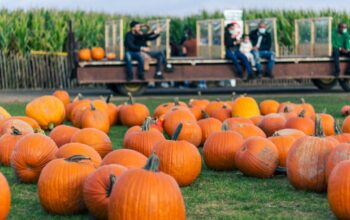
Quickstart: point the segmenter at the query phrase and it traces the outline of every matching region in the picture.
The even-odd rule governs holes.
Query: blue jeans
[[[161,64],[166,65],[167,62],[164,52],[160,51],[150,51],[146,53],[153,58],[156,58],[157,59],[156,72],[162,71],[161,70]]]
[[[241,66],[239,62],[239,60],[241,60],[247,71],[248,76],[253,76],[253,74],[251,66],[249,61],[245,55],[239,51],[238,50],[234,51],[230,50],[231,49],[226,49],[226,59],[228,59],[232,60],[234,68],[235,68],[239,77],[242,77],[243,75],[243,71]]]
[[[254,51],[256,50],[252,51],[254,57],[256,62],[256,66],[258,73],[258,74],[262,74],[262,66],[260,60],[260,58],[264,58],[268,60],[267,69],[267,74],[271,76],[273,73],[272,74],[274,63],[275,65],[275,56],[274,52],[270,51]]]
[[[138,75],[139,77],[143,77],[144,73],[144,61],[142,56],[140,52],[138,52],[126,51],[125,55],[125,59],[127,71],[127,77],[128,79],[132,79],[133,78],[132,61],[132,60],[136,60],[138,63]]]

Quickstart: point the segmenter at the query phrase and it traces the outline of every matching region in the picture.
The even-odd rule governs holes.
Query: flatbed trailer
[[[164,73],[165,80],[154,80],[153,78],[155,71],[155,62],[152,62],[149,71],[145,72],[145,81],[138,80],[136,76],[137,70],[137,63],[133,61],[134,71],[134,80],[130,82],[126,82],[126,70],[124,61],[101,61],[79,62],[76,69],[77,73],[77,80],[79,84],[91,84],[100,83],[105,84],[114,91],[126,95],[129,91],[135,95],[141,95],[147,86],[148,82],[164,82],[173,81],[177,82],[186,80],[191,81],[197,81],[202,80],[211,81],[230,80],[235,79],[239,80],[234,72],[232,62],[228,60],[220,59],[202,59],[197,57],[195,58],[172,58],[167,61],[173,64],[175,70],[171,73]],[[350,91],[350,75],[345,75],[345,71],[347,63],[347,59],[341,59],[341,72],[338,79],[333,76],[334,66],[332,59],[328,57],[281,57],[276,59],[276,63],[273,71],[275,79],[293,79],[297,80],[306,79],[311,79],[315,86],[322,90],[328,90],[335,86],[339,82],[340,86],[346,91]]]

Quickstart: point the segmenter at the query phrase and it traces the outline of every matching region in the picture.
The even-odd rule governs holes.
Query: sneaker
[[[255,73],[257,70],[257,68],[256,67],[252,67],[252,69]]]
[[[149,82],[148,84],[148,88],[155,88],[155,82]]]
[[[164,70],[166,71],[164,72],[169,72],[167,73],[172,72],[174,71],[173,65],[172,67],[172,64],[168,63],[167,63]]]
[[[158,72],[154,75],[154,79],[159,79],[159,80],[163,80],[164,79],[164,76],[161,74],[161,72]],[[159,74],[160,73],[160,74]]]

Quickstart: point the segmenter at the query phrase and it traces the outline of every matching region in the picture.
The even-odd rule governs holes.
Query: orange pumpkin
[[[326,136],[331,136],[335,134],[335,130],[334,125],[335,121],[332,115],[324,113],[320,113],[322,114],[319,114],[323,129]]]
[[[283,129],[285,127],[286,119],[282,116],[281,115],[276,113],[271,113],[273,114],[266,115],[261,121],[259,125],[259,126],[265,133],[268,137],[273,135],[276,131]]]
[[[46,164],[55,158],[55,155],[58,149],[57,146],[53,140],[46,136],[41,134],[27,134],[17,142],[11,156],[11,165],[13,168],[15,174],[20,181],[26,183],[32,183],[37,182],[40,175],[41,171],[45,166]]]
[[[82,61],[90,61],[91,59],[91,50],[87,48],[83,48],[85,49],[81,49],[79,52],[79,60]]]
[[[244,139],[246,139],[252,137],[261,137],[266,138],[266,134],[258,127],[252,124],[248,124],[242,123],[244,124],[239,123],[230,127],[229,125],[229,129],[238,133],[241,134]]]
[[[117,164],[122,165],[128,168],[141,168],[145,166],[147,159],[147,157],[140,153],[136,151],[128,149],[119,149],[113,151],[106,155],[104,159],[103,160],[101,165]]]
[[[349,219],[350,215],[350,208],[349,185],[350,171],[349,173],[350,165],[350,160],[340,162],[338,165],[336,165],[331,174],[329,178],[328,185],[328,201],[330,208],[334,214],[338,219]]]
[[[110,122],[108,114],[105,111],[97,110],[94,104],[92,102],[90,108],[86,109],[82,115],[81,120],[82,124],[82,128],[94,128],[102,131],[106,133],[109,133],[110,127]]]
[[[9,118],[1,125],[0,130],[0,137],[5,134],[10,133],[12,133],[14,127],[18,130],[23,134],[29,134],[34,133],[34,131],[32,127],[27,123],[21,120]]]
[[[236,153],[240,148],[243,143],[243,137],[239,133],[232,131],[228,130],[228,126],[224,123],[221,131],[211,134],[205,142],[203,148],[203,154],[205,163],[208,168],[216,170],[232,170],[236,167],[235,164],[235,157]]]
[[[314,108],[311,104],[305,102],[304,98],[301,98],[301,102],[302,102],[300,105],[301,109],[305,111],[305,117],[308,117],[312,119],[312,120],[316,120],[315,119],[316,114]]]
[[[280,130],[275,132],[273,136],[291,136],[295,138],[295,139],[299,139],[301,137],[305,136],[305,132],[304,134],[302,131],[295,129],[282,129]]]
[[[180,123],[189,122],[196,123],[197,121],[193,114],[188,110],[186,109],[180,109],[176,107],[174,108],[173,108],[165,114],[164,119],[164,128],[167,134],[171,136],[172,136],[175,130],[176,126]]]
[[[10,163],[11,155],[16,144],[23,136],[23,134],[17,128],[13,127],[11,133],[4,134],[4,135],[0,137],[0,164],[1,164],[5,166],[10,166]]]
[[[278,113],[281,113],[292,112],[298,115],[303,110],[301,106],[294,103],[288,102],[284,102],[280,104],[278,109]]]
[[[172,177],[162,172],[158,172],[158,168],[159,160],[156,155],[152,155],[149,159],[147,164],[144,169],[131,169],[125,172],[119,177],[111,194],[108,210],[108,219],[147,219],[168,220],[169,218],[178,220],[182,220],[186,219],[185,203],[178,185]]]
[[[314,122],[311,118],[307,117],[304,117],[304,111],[302,111],[299,115],[298,117],[292,118],[291,118],[286,121],[285,128],[297,129],[303,131],[305,134],[310,136],[314,134],[315,132],[315,127]]]
[[[13,116],[9,118],[7,118],[7,119],[0,122],[0,126],[1,128],[1,124],[5,123],[8,119],[9,120],[15,119],[23,121],[30,125],[34,130],[36,132],[41,130],[40,126],[37,121],[29,117],[25,116]]]
[[[258,116],[254,116],[248,119],[253,122],[254,125],[259,126],[260,123],[264,117],[265,116],[260,115]]]
[[[65,117],[65,108],[63,104],[59,99],[54,96],[43,96],[38,98],[37,98],[27,104],[26,109],[26,115],[36,120],[43,129],[49,129],[51,130],[56,126],[60,124],[64,121]]]
[[[224,106],[212,112],[213,113],[209,116],[215,118],[221,121],[222,122],[231,117],[232,113],[232,109],[225,104]]]
[[[150,116],[150,113],[148,107],[143,104],[139,103],[135,103],[131,93],[129,93],[129,102],[128,104],[123,106],[120,110],[120,119],[122,124],[127,126],[129,127],[137,125],[142,125],[146,118]]]
[[[258,105],[255,99],[251,98],[253,97],[239,96],[235,101],[232,110],[232,116],[235,117],[249,118],[255,116],[260,115],[260,110]]]
[[[337,120],[334,125],[335,135],[332,137],[334,138],[341,143],[343,143],[350,142],[350,133],[343,133],[339,126],[339,121]]]
[[[103,59],[105,55],[104,49],[100,47],[96,47],[92,48],[91,52],[91,56],[93,60],[99,61]]]
[[[108,52],[106,56],[107,60],[116,60],[117,56],[116,53],[112,52],[109,52],[109,54]]]
[[[7,110],[0,106],[0,122],[3,118],[4,119],[11,117],[11,116],[8,112]]]
[[[68,143],[62,146],[59,149],[56,153],[55,156],[57,158],[67,158],[71,157],[75,155],[81,155],[90,158],[91,162],[93,162],[93,163],[95,167],[99,167],[102,161],[102,159],[98,152],[89,146],[84,144],[78,143],[73,143]]]
[[[80,130],[79,130],[72,136],[71,141],[72,142],[76,142],[88,145],[94,149],[99,153],[102,158],[110,152],[112,151],[112,143],[108,135],[107,135],[103,132],[94,128],[85,128]]]
[[[336,145],[336,146],[330,153],[327,160],[326,167],[326,174],[325,172],[326,177],[326,181],[328,181],[329,177],[331,174],[335,166],[342,161],[350,159],[350,143],[344,143]]]
[[[63,102],[64,106],[67,106],[70,102],[70,97],[67,91],[63,90],[56,90],[53,94],[53,96],[57,97],[59,99]]]
[[[177,140],[185,140],[197,147],[201,144],[202,136],[202,131],[200,126],[196,123],[188,122],[184,122],[180,133],[178,135]],[[177,125],[175,128],[176,129]]]
[[[201,107],[197,106],[193,106],[189,107],[189,109],[194,116],[195,116],[196,120],[199,120],[203,117],[202,112],[203,111]]]
[[[199,107],[203,110],[205,109],[210,102],[208,99],[203,99],[202,96],[201,92],[199,90],[198,94],[198,98],[194,99],[190,99],[189,101],[189,105],[191,106],[195,106]]]
[[[346,133],[350,133],[350,116],[347,116],[343,122],[342,129],[343,132]]]
[[[73,127],[72,126],[64,125],[60,125],[56,127],[50,132],[50,138],[56,143],[58,147],[60,147],[65,144],[70,143],[71,141],[72,136],[78,131],[81,129]]]
[[[73,101],[66,106],[65,105],[66,116],[66,120],[70,121],[71,119],[71,113],[73,109],[83,98],[81,94],[79,93],[73,100]]]
[[[171,140],[165,140],[160,142],[154,146],[153,150],[160,160],[159,170],[168,174],[174,177],[177,182],[180,186],[186,186],[192,184],[200,174],[201,170],[202,163],[200,154],[197,148],[192,144],[184,140],[180,141],[177,140],[182,128],[182,123],[180,123],[177,128]]]
[[[8,214],[9,215],[11,204],[11,193],[9,185],[4,175],[0,172],[0,211],[0,219],[7,219]]]
[[[38,193],[41,205],[47,212],[55,214],[68,215],[78,213],[84,210],[85,206],[83,198],[83,186],[84,182],[89,175],[95,171],[95,167],[89,158],[80,155],[77,155],[67,158],[54,159],[44,167],[40,176],[38,183]]]
[[[214,100],[216,101],[211,101],[205,108],[204,110],[209,116],[215,111],[218,109],[222,108],[225,104],[225,103],[219,100]]]
[[[246,140],[243,144],[241,148],[236,152],[235,161],[237,167],[244,175],[251,176],[261,178],[268,178],[272,176],[274,172],[278,165],[278,151],[275,145],[269,140],[265,138],[259,137],[251,137]]]
[[[83,188],[83,195],[84,201],[90,213],[97,219],[108,219],[108,207],[112,190],[120,175],[127,171],[126,167],[119,165],[106,165],[100,167],[94,172],[87,177],[84,183]]]
[[[275,100],[269,99],[262,101],[259,106],[260,110],[262,115],[266,115],[274,113],[277,113],[278,111],[278,110],[280,103]]]
[[[243,118],[235,117],[234,118],[230,118],[225,120],[226,121],[223,121],[227,123],[229,128],[233,128],[234,127],[238,124],[252,124],[253,126],[253,122],[249,119],[247,118]]]
[[[197,123],[198,125],[201,129],[202,136],[201,140],[201,144],[205,144],[204,143],[207,139],[212,133],[217,132],[221,130],[222,123],[218,119],[212,118],[206,118],[199,120]]]
[[[117,124],[119,112],[119,109],[117,105],[113,103],[110,102],[111,95],[109,96],[108,97],[106,101],[107,105],[107,111],[109,118],[110,124],[111,126]]]

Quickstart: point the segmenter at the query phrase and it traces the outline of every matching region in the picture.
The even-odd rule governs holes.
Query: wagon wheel
[[[326,79],[312,79],[313,84],[319,89],[322,90],[330,90],[337,84],[337,80],[333,78],[328,78]]]
[[[123,95],[127,96],[129,92],[134,96],[138,96],[143,94],[147,86],[147,84],[143,83],[127,83],[123,84],[109,84],[108,87],[115,93],[119,93]]]
[[[342,79],[339,79],[339,83],[343,90],[347,92],[349,92],[350,90],[350,79],[346,78]]]

